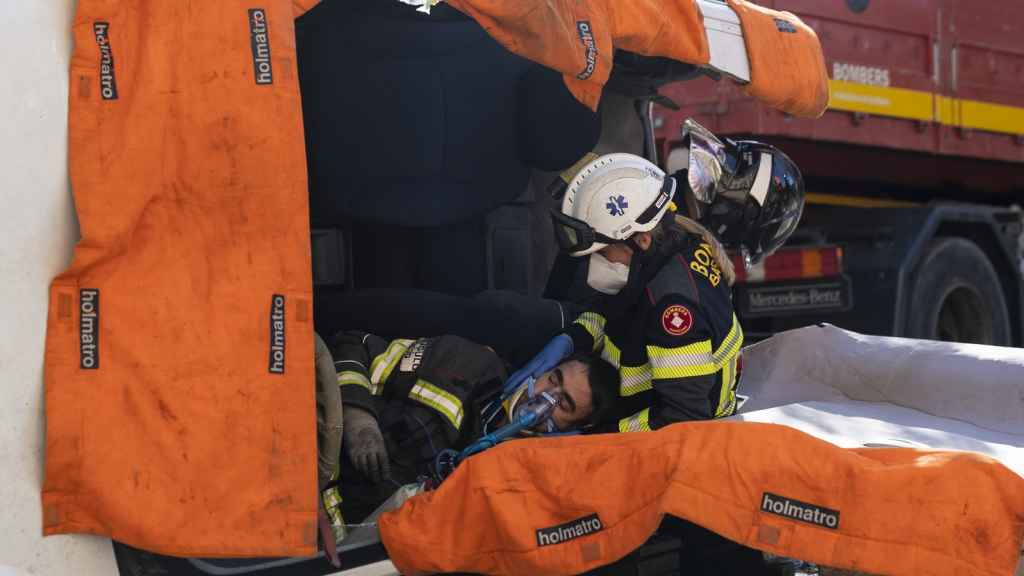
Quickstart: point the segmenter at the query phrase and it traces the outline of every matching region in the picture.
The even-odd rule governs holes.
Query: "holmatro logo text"
[[[796,520],[813,524],[830,529],[838,529],[840,512],[833,510],[764,492],[761,509],[766,512]]]
[[[99,291],[95,289],[80,289],[79,325],[80,335],[80,367],[84,369],[95,370],[99,368],[99,323],[100,319],[99,312]]]
[[[536,531],[537,545],[540,547],[559,544],[603,530],[603,525],[596,513],[592,515],[564,524],[549,528],[540,529]]]
[[[285,372],[286,347],[285,332],[285,296],[275,294],[272,298],[272,303],[270,319],[270,348],[269,369],[270,373],[281,374]]]
[[[267,16],[265,10],[261,8],[248,10],[251,39],[251,45],[255,78],[255,84],[273,84],[273,76]]]

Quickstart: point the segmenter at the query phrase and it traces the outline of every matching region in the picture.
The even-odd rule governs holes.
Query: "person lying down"
[[[401,486],[435,476],[438,457],[445,450],[460,451],[484,435],[495,432],[521,416],[533,399],[543,397],[554,405],[550,415],[521,433],[527,435],[584,431],[614,416],[613,403],[618,394],[619,378],[617,370],[603,359],[582,355],[573,355],[534,381],[526,381],[515,390],[503,390],[507,375],[506,365],[492,349],[451,334],[432,338],[385,340],[367,332],[345,331],[334,337],[331,347],[343,408],[343,437],[339,473],[324,497],[332,524],[361,521]]]

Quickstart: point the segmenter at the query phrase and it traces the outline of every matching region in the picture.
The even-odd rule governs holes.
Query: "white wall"
[[[0,84],[0,536],[0,574],[72,575],[116,575],[110,540],[91,537],[41,537],[40,495],[43,467],[43,402],[42,367],[49,281],[70,263],[71,250],[78,234],[69,188],[66,157],[67,71],[71,47],[70,26],[75,0],[3,0],[0,4],[0,68],[5,78]]]

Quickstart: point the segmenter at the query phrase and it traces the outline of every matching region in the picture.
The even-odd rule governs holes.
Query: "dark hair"
[[[600,427],[612,419],[614,415],[613,409],[619,395],[620,379],[619,371],[610,363],[599,357],[586,354],[574,354],[562,362],[576,361],[586,366],[588,383],[591,391],[593,411],[584,426],[591,427]]]

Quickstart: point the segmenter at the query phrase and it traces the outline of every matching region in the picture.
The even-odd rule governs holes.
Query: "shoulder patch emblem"
[[[681,305],[672,305],[665,310],[662,316],[662,327],[667,334],[674,336],[681,336],[689,332],[693,325],[693,318],[689,309]]]

